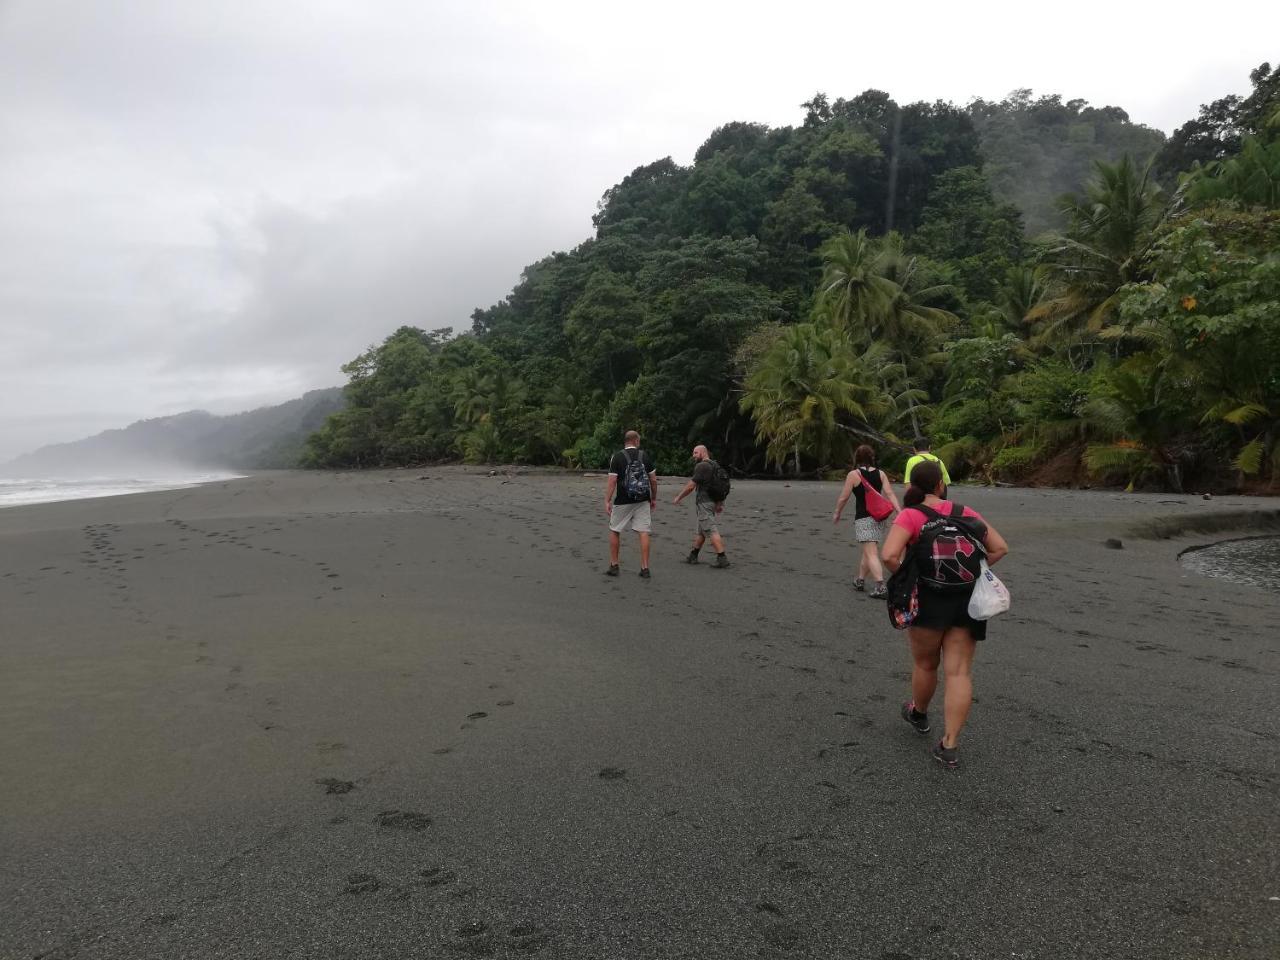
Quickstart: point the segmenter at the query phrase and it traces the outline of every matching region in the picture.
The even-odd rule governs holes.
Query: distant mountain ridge
[[[95,473],[132,475],[149,468],[196,467],[250,469],[275,469],[297,467],[308,435],[321,427],[327,417],[345,407],[342,387],[313,390],[296,399],[234,415],[219,416],[201,410],[138,421],[124,428],[109,430],[81,440],[45,446],[0,465],[0,474],[35,476]]]

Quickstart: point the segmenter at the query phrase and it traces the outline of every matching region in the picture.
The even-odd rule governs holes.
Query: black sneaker
[[[605,576],[616,577],[620,575],[619,565],[615,564],[611,564],[605,572]]]
[[[879,582],[875,588],[870,591],[869,597],[873,599],[882,599],[887,597],[887,588],[884,582]]]
[[[902,718],[919,734],[923,735],[928,733],[931,728],[927,713],[922,713],[916,710],[912,701],[903,702],[901,713]]]
[[[685,562],[689,564],[695,564],[699,563],[699,552],[692,549],[686,558]]]
[[[730,567],[731,565],[727,558],[724,554],[718,554],[713,567],[722,569]]]
[[[648,567],[642,568],[639,572],[639,576],[644,579],[650,579],[651,577],[650,571]]]
[[[864,590],[865,582],[863,578],[855,578],[853,582],[854,589],[859,592],[863,592]]]
[[[941,740],[932,748],[932,754],[935,759],[945,767],[949,769],[955,769],[958,765],[958,753],[956,748],[946,748]]]

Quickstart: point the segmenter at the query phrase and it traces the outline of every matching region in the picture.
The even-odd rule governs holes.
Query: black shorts
[[[976,620],[968,615],[968,605],[972,590],[947,591],[932,590],[921,583],[918,587],[919,612],[912,625],[944,631],[952,627],[966,627],[976,641],[984,640],[986,635],[987,621]]]

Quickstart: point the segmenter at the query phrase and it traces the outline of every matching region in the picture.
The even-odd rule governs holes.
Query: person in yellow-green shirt
[[[906,462],[903,480],[904,486],[909,488],[913,467],[922,462],[927,461],[937,463],[941,470],[943,485],[942,499],[947,499],[948,491],[951,481],[945,464],[936,456],[930,453],[930,442],[927,437],[919,436],[914,439],[913,444],[914,455]]]

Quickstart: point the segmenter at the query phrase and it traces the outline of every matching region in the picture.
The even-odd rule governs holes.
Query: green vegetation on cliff
[[[1246,476],[1274,477],[1280,467],[1280,127],[1278,74],[1265,65],[1252,73],[1253,94],[1210,104],[1170,139],[1130,122],[1123,110],[1019,92],[1000,102],[898,104],[874,89],[849,100],[814,96],[795,128],[737,122],[715,129],[686,168],[666,158],[637,168],[601,198],[592,239],[528,266],[506,300],[474,313],[468,331],[401,329],[348,365],[347,407],[310,438],[307,462],[316,466],[384,465],[456,458],[601,466],[626,428],[638,428],[665,470],[684,465],[691,443],[702,441],[738,471],[811,471],[845,464],[852,446],[872,438],[892,463],[904,439],[928,431],[962,477],[1080,479],[1136,484],[1237,483]]]

